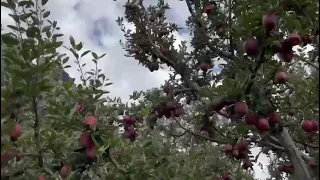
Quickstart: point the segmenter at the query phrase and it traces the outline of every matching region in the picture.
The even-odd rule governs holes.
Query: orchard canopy
[[[127,59],[154,72],[164,68],[171,75],[160,88],[133,92],[130,103],[124,102],[119,98],[111,98],[107,90],[113,83],[117,83],[116,79],[108,79],[108,73],[99,68],[99,62],[104,59],[106,54],[98,54],[90,50],[84,50],[83,44],[70,36],[67,44],[60,40],[64,31],[56,20],[51,18],[47,5],[48,0],[1,0],[2,9],[9,9],[13,23],[2,28],[1,43],[1,179],[8,180],[60,179],[83,180],[212,180],[247,180],[260,178],[253,167],[261,155],[267,156],[269,179],[287,179],[308,180],[319,179],[318,163],[319,153],[319,59],[318,0],[187,0],[179,2],[190,11],[186,23],[191,39],[189,48],[184,41],[177,48],[174,34],[181,32],[181,27],[169,21],[166,15],[170,8],[169,4],[163,0],[125,0],[110,3],[122,3],[124,15],[116,20],[125,40],[118,44],[125,50]],[[66,74],[67,69],[78,69],[80,84]],[[82,58],[91,56],[93,66],[87,71],[83,70],[87,65]],[[75,62],[76,66],[70,67],[69,61]],[[67,49],[69,53],[62,53],[60,49]],[[253,149],[261,151],[254,155]],[[213,71],[218,67],[220,72]]]

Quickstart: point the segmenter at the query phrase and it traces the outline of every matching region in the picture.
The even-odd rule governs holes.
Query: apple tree
[[[213,144],[214,140],[210,137],[196,133],[179,124],[181,132],[175,132],[177,128],[171,128],[167,126],[171,116],[166,115],[167,119],[163,119],[164,123],[160,130],[159,122],[154,130],[155,114],[154,110],[157,101],[164,101],[173,95],[167,96],[160,90],[153,90],[139,94],[135,93],[132,98],[139,98],[139,103],[129,105],[122,102],[120,98],[111,99],[106,89],[112,84],[99,67],[99,61],[106,55],[96,53],[84,48],[82,42],[77,42],[73,37],[69,37],[69,45],[63,45],[61,39],[62,35],[58,22],[50,19],[50,11],[45,8],[48,0],[9,0],[1,2],[1,6],[11,10],[11,17],[14,23],[5,27],[11,31],[1,33],[1,76],[3,85],[1,89],[1,179],[76,179],[180,179],[225,178],[252,179],[252,172],[243,170],[240,162],[231,157],[222,155],[221,147]],[[68,62],[70,58],[74,61],[77,70],[80,74],[81,84],[75,84],[73,79],[66,77],[65,70],[71,67]],[[88,70],[87,63],[91,64],[94,68]],[[180,111],[176,110],[176,118],[180,117]],[[61,48],[67,49],[68,53],[62,53]],[[246,169],[250,168],[251,163],[247,161]],[[200,119],[200,108],[196,118]],[[92,60],[84,62],[85,57]],[[171,106],[176,107],[175,103]],[[192,113],[189,118],[193,117]]]
[[[183,130],[187,134],[203,138],[203,140],[217,143],[224,151],[226,155],[243,162],[244,168],[248,163],[251,168],[250,149],[256,146],[261,148],[263,153],[276,158],[271,158],[269,167],[272,178],[280,179],[284,176],[299,179],[319,179],[318,164],[317,160],[319,156],[318,136],[319,94],[319,66],[318,53],[319,35],[317,15],[318,15],[318,1],[296,1],[290,0],[248,1],[230,0],[226,1],[188,0],[180,3],[186,3],[191,14],[186,23],[190,30],[192,50],[187,49],[186,42],[182,42],[178,49],[174,47],[175,38],[173,33],[178,33],[180,29],[177,24],[167,21],[166,12],[171,7],[162,0],[147,7],[143,0],[133,0],[125,4],[125,17],[117,19],[127,41],[120,43],[127,52],[126,56],[132,57],[138,62],[153,72],[163,68],[169,68],[171,73],[170,78],[163,86],[163,91],[167,96],[161,100],[151,101],[147,122],[152,130],[158,126],[165,131],[167,127],[163,127],[163,119]],[[134,25],[135,29],[128,29],[123,25],[124,20]],[[218,66],[222,69],[220,73],[212,73],[213,66]],[[192,102],[192,109],[186,108]],[[205,135],[197,133],[202,130]],[[223,119],[223,123],[219,123],[219,119]]]

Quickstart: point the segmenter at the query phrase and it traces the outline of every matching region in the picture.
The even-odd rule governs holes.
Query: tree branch
[[[37,109],[37,105],[35,96],[33,96],[32,99],[33,103],[33,107],[35,116],[34,131],[34,135],[35,139],[36,147],[38,151],[38,166],[41,168],[43,168],[43,155],[41,146],[40,137],[40,125]]]

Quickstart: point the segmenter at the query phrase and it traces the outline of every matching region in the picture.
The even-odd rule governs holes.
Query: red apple
[[[239,155],[239,150],[237,149],[233,149],[232,151],[232,155],[237,158]]]
[[[275,76],[275,82],[279,84],[286,84],[284,83],[288,82],[289,78],[288,74],[284,72],[277,72]]]
[[[280,118],[278,114],[276,113],[278,112],[274,112],[270,114],[269,113],[268,119],[269,117],[269,123],[274,125],[280,122]]]
[[[278,16],[274,14],[265,14],[262,19],[262,22],[264,27],[267,32],[269,32],[275,29],[278,23]]]
[[[96,146],[92,146],[92,147],[86,149],[86,156],[90,159],[95,159],[96,157],[95,152],[96,154],[97,147]]]
[[[164,48],[161,48],[160,52],[165,56],[168,54],[168,49]]]
[[[313,131],[317,131],[319,127],[318,122],[314,120],[311,120],[312,125],[313,127]]]
[[[243,167],[246,171],[248,168],[252,168],[253,164],[252,163],[249,159],[246,159],[243,163]]]
[[[65,178],[71,173],[72,169],[70,166],[66,165],[62,166],[62,167],[60,171],[60,176],[63,178]]]
[[[302,41],[300,36],[297,34],[292,34],[288,35],[287,41],[288,40],[292,46],[298,45],[301,44]]]
[[[274,41],[272,45],[271,46],[271,51],[276,54],[277,53],[283,52],[282,51],[282,43],[281,45],[280,41]]]
[[[244,102],[237,102],[236,104],[235,102],[234,109],[235,113],[239,116],[242,117],[248,113],[248,107],[246,103]]]
[[[13,130],[9,133],[9,137],[10,136],[12,140],[16,140],[21,136],[22,132],[22,128],[20,124],[18,123],[16,123]]]
[[[280,53],[280,56],[284,62],[288,62],[288,63],[292,61],[294,56],[293,52],[291,52],[293,51],[289,52],[284,51]]]
[[[210,65],[206,63],[201,63],[200,65],[200,69],[203,71],[207,71],[210,67]]]
[[[46,180],[44,176],[43,177],[42,175],[38,177],[38,180]]]
[[[259,45],[257,40],[255,39],[248,39],[250,40],[246,40],[243,45],[243,48],[247,55],[250,56],[257,56],[259,53]]]
[[[296,113],[295,109],[290,109],[288,112],[289,117],[290,116],[294,116]]]
[[[269,121],[267,119],[263,118],[259,118],[258,121],[258,123],[256,125],[257,130],[261,132],[265,132],[269,130],[270,126],[269,128]]]
[[[94,145],[94,143],[93,139],[92,139],[90,134],[88,133],[84,133],[80,135],[80,145],[84,148],[88,148]]]
[[[316,168],[318,166],[318,162],[314,161],[314,160],[311,161],[307,164],[312,168]]]
[[[86,127],[91,128],[96,127],[97,123],[97,118],[93,116],[87,116],[85,119],[85,125]]]
[[[304,120],[302,123],[302,128],[305,132],[310,133],[308,132],[313,132],[315,128],[314,129],[314,125],[312,121],[308,120]]]
[[[212,11],[213,10],[213,6],[211,4],[207,4],[206,6],[205,4],[204,11],[205,13],[209,15]]]
[[[248,149],[249,141],[247,140],[240,140],[235,146],[235,148],[239,150],[240,151],[247,151]]]
[[[256,113],[252,112],[247,114],[246,113],[245,119],[245,123],[248,125],[256,125],[258,121],[258,115]]]
[[[82,104],[76,104],[76,108],[78,112],[78,113],[82,114],[84,112],[85,108],[86,107]]]
[[[9,151],[5,151],[1,156],[1,164],[6,164],[7,163],[15,157],[16,157],[16,154],[13,152]]]
[[[221,180],[231,180],[230,175],[229,177],[228,173],[224,173],[221,178],[223,179]]]
[[[225,144],[224,148],[224,152],[227,153],[232,153],[233,150],[233,146],[230,144]]]

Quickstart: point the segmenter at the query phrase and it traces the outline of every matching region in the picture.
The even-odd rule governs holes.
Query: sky
[[[99,62],[99,66],[105,74],[114,84],[106,89],[111,92],[109,96],[117,97],[121,97],[123,101],[127,101],[132,92],[150,89],[154,87],[160,87],[169,76],[167,69],[161,69],[151,74],[148,69],[139,65],[134,59],[123,56],[125,52],[119,44],[120,39],[124,40],[123,34],[115,20],[124,14],[124,8],[122,7],[126,0],[116,0],[118,1],[107,0],[50,0],[46,6],[51,13],[49,19],[57,21],[61,31],[65,36],[60,39],[66,43],[63,45],[69,45],[69,36],[72,35],[77,42],[81,41],[84,43],[83,50],[91,50],[95,52],[99,55],[106,53],[108,54]],[[186,19],[190,14],[184,1],[174,0],[168,1],[172,9],[166,12],[167,18],[184,29],[180,33],[175,34],[177,39],[176,46],[181,40],[186,41],[190,39],[188,30],[184,27]],[[264,170],[259,169],[258,164],[254,164],[255,178],[263,180],[268,177],[268,173],[266,169],[266,163],[268,160],[266,156],[261,155],[258,161],[264,165]],[[9,24],[13,24],[12,18],[8,16],[9,10],[5,8],[1,7],[1,22],[5,32],[9,30],[5,27]],[[76,65],[70,61],[71,68],[66,70],[72,78],[76,78],[76,81],[79,82],[80,73],[76,69]],[[94,67],[90,62],[91,57],[89,56],[80,60],[87,63],[87,71]],[[156,0],[145,0],[145,4],[151,4],[156,2]],[[259,148],[253,148],[253,154],[258,154]],[[61,47],[60,52],[68,52]],[[131,25],[127,24],[127,27],[134,27]]]

